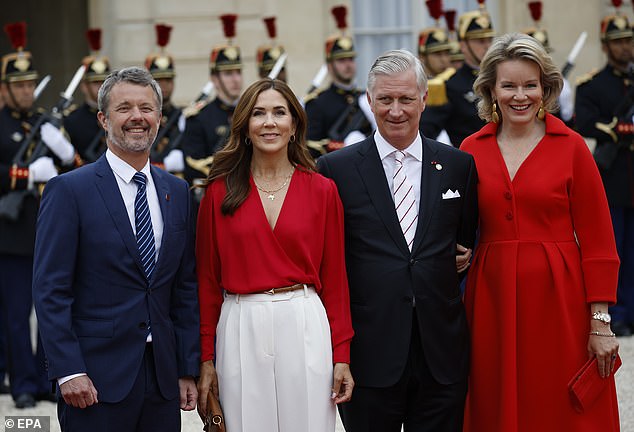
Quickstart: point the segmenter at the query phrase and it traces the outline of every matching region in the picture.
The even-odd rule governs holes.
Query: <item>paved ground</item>
[[[617,374],[617,388],[619,400],[621,420],[621,431],[634,431],[634,337],[619,339],[621,347],[620,351],[624,364]],[[41,402],[34,408],[19,410],[15,409],[10,396],[6,395],[0,395],[0,412],[1,420],[4,421],[4,416],[50,416],[51,420],[51,432],[59,432],[59,427],[56,420],[55,405],[49,402]],[[182,416],[183,432],[200,432],[202,429],[202,425],[196,413],[186,413]],[[337,427],[337,432],[343,432],[343,429],[339,423]],[[8,432],[12,429],[0,429]]]

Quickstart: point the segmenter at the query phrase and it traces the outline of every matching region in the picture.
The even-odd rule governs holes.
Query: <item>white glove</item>
[[[184,156],[183,152],[179,149],[173,149],[164,159],[163,161],[165,169],[170,172],[183,172],[185,167],[184,162]]]
[[[57,170],[51,157],[44,156],[37,159],[28,166],[29,171],[28,184],[28,189],[32,188],[35,183],[44,183],[48,181],[52,178],[58,175]]]
[[[184,114],[181,114],[178,120],[178,125],[177,123],[178,129],[181,133],[185,131],[186,122],[186,118]]]
[[[359,142],[365,139],[366,137],[364,134],[357,130],[354,130],[349,133],[344,139],[344,146],[348,146],[355,143]]]
[[[567,79],[564,78],[562,90],[559,96],[558,100],[560,107],[560,112],[562,119],[567,122],[572,118],[574,111],[574,107],[573,94],[572,89]]]
[[[42,139],[47,146],[61,161],[63,165],[68,165],[73,161],[75,152],[74,148],[61,131],[51,124],[49,123],[45,123],[40,127],[40,132]]]

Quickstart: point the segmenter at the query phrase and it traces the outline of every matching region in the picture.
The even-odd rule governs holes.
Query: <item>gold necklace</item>
[[[255,176],[253,176],[254,184],[255,184],[257,189],[267,194],[267,198],[272,201],[275,199],[275,194],[280,191],[285,187],[286,187],[288,183],[291,178],[294,171],[294,167],[291,171],[285,179],[285,180],[281,186],[275,189],[271,190],[267,190],[259,186],[255,180]]]

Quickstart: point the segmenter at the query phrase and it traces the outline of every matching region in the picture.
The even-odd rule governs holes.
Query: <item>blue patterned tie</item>
[[[137,243],[143,267],[144,268],[147,280],[150,280],[155,267],[155,243],[153,230],[146,193],[146,185],[147,179],[145,174],[138,172],[134,174],[133,179],[137,184],[137,192],[135,200],[135,222]]]

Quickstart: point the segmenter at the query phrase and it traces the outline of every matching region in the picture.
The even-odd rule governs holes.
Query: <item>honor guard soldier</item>
[[[94,162],[102,155],[106,148],[104,131],[97,122],[97,95],[102,83],[111,71],[109,59],[101,54],[102,29],[93,28],[86,31],[86,37],[90,48],[91,54],[82,59],[82,63],[85,67],[85,72],[80,87],[85,102],[67,115],[64,121],[64,127],[68,133],[71,141],[85,163]]]
[[[632,64],[632,30],[625,15],[618,13],[604,18],[601,23],[601,37],[602,49],[607,57],[607,65],[601,70],[578,79],[575,102],[575,123],[580,134],[596,140],[594,154],[604,185],[610,208],[617,247],[621,262],[617,295],[617,304],[609,308],[612,315],[611,327],[613,332],[620,336],[631,335],[634,327],[634,150],[632,115],[634,115],[634,80]]]
[[[281,56],[285,53],[284,47],[280,45],[276,42],[277,31],[276,30],[276,17],[268,17],[263,19],[268,34],[271,41],[267,44],[258,47],[256,54],[256,60],[258,71],[258,77],[263,78],[268,77],[271,72],[278,61],[285,61],[284,59],[280,60]],[[285,64],[282,64],[276,76],[272,76],[273,79],[279,79],[287,83],[287,77]]]
[[[237,14],[227,14],[221,16],[225,36],[228,40],[227,44],[216,46],[212,49],[210,59],[210,75],[216,94],[215,98],[208,103],[202,102],[184,111],[187,118],[185,131],[181,147],[186,157],[185,178],[192,185],[196,184],[207,177],[214,153],[224,146],[230,134],[231,119],[242,90],[243,81],[240,48],[231,41],[235,37]]]
[[[316,158],[323,154],[336,150],[344,146],[364,139],[373,129],[368,115],[364,113],[363,104],[367,105],[365,92],[355,87],[356,64],[355,60],[356,54],[351,37],[345,35],[347,9],[343,6],[336,6],[331,10],[341,33],[328,38],[326,42],[325,53],[328,71],[332,81],[331,86],[322,91],[317,90],[308,95],[305,100],[305,106],[308,120],[307,143],[312,155]]]
[[[460,44],[455,40],[456,36],[455,22],[457,13],[455,9],[448,9],[443,12],[446,22],[448,31],[450,35],[450,39],[449,43],[450,47],[450,52],[449,54],[451,67],[457,70],[461,68],[464,62],[464,56],[460,48]]]
[[[534,25],[524,29],[521,32],[530,36],[537,40],[549,54],[554,51],[550,44],[548,34],[546,30],[540,24],[542,13],[542,1],[532,1],[528,3],[531,16],[534,21]],[[562,90],[558,98],[559,108],[554,114],[565,122],[570,126],[574,111],[574,105],[572,89],[565,75],[564,78],[564,82]]]
[[[166,52],[165,48],[169,42],[172,27],[165,24],[156,24],[155,29],[159,51],[151,54],[145,59],[145,66],[161,88],[163,99],[161,123],[154,143],[151,150],[150,157],[151,163],[175,174],[182,174],[184,167],[184,156],[180,144],[185,128],[186,121],[182,110],[174,105],[171,99],[174,89],[174,83],[175,73],[173,57]]]
[[[34,407],[37,400],[50,397],[50,384],[46,377],[44,355],[38,342],[38,350],[34,355],[31,343],[30,317],[32,305],[31,284],[36,222],[39,198],[38,185],[43,184],[58,173],[52,157],[46,156],[48,150],[41,141],[32,138],[32,129],[42,114],[33,109],[35,88],[38,74],[33,65],[31,53],[24,50],[26,39],[26,23],[20,22],[6,25],[5,29],[16,51],[2,57],[0,90],[6,105],[0,112],[0,303],[2,310],[4,335],[7,345],[8,372],[12,396],[17,408]]]
[[[447,132],[451,143],[458,148],[463,139],[480,129],[485,123],[477,115],[476,98],[473,88],[481,60],[491,44],[494,33],[489,15],[484,8],[484,0],[480,0],[480,9],[468,12],[459,17],[458,34],[460,46],[465,58],[464,65],[449,77],[442,77],[446,80],[430,80],[427,107],[421,118],[420,126],[422,134],[435,140],[443,129]]]
[[[441,0],[427,0],[426,3],[430,16],[435,19],[435,26],[424,29],[419,33],[418,46],[418,55],[425,69],[426,76],[430,79],[440,74],[446,70],[451,66],[449,54],[450,52],[450,43],[447,32],[443,29],[439,27],[439,20],[443,13]]]

